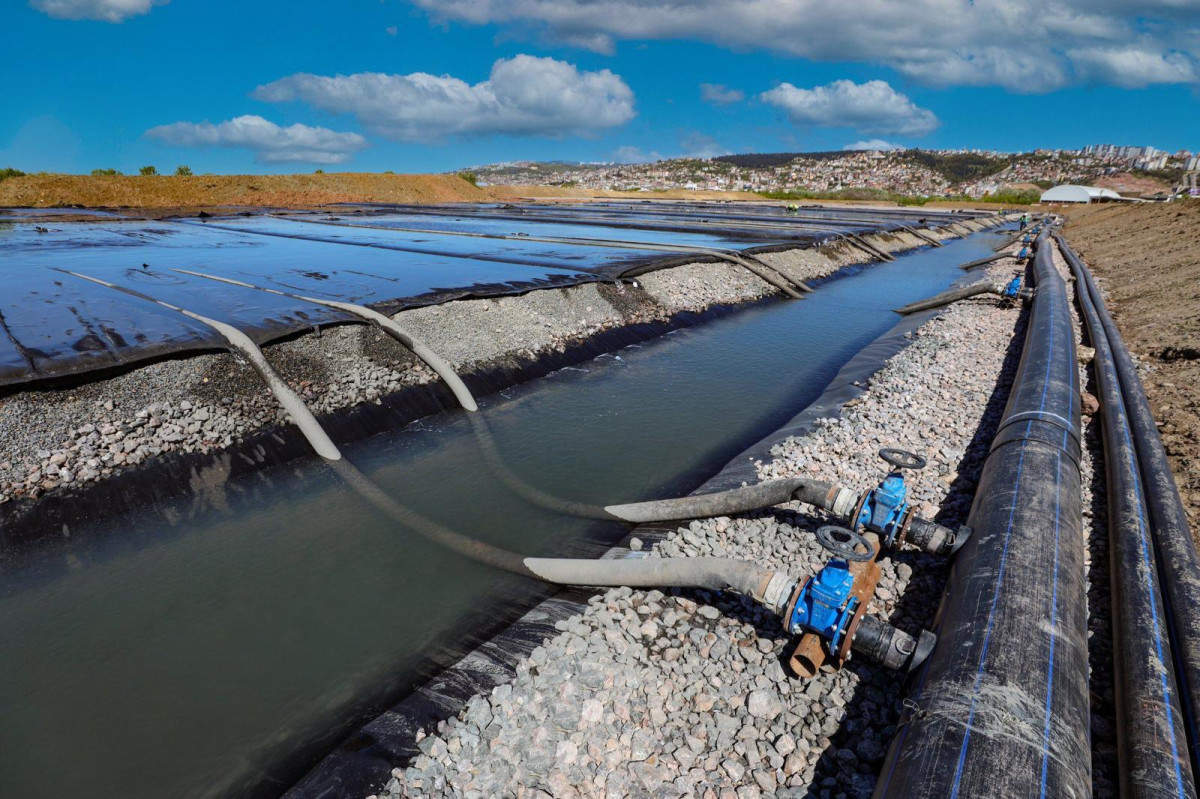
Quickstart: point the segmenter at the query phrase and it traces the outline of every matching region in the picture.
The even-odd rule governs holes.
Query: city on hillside
[[[483,185],[550,185],[604,190],[655,191],[678,189],[741,191],[797,196],[841,194],[850,197],[889,194],[924,197],[1016,198],[1062,184],[1082,183],[1104,187],[1132,197],[1167,196],[1190,188],[1195,195],[1200,156],[1186,150],[1170,153],[1151,147],[1102,144],[1071,150],[1038,150],[1016,154],[978,150],[865,150],[826,152],[725,155],[707,158],[674,158],[645,163],[512,162],[473,167],[466,171]]]

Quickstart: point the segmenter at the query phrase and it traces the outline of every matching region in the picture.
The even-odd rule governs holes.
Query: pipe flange
[[[862,526],[859,522],[863,509],[871,494],[871,490],[866,490],[860,495],[859,499],[847,521],[848,525],[851,529],[856,530]]]
[[[907,535],[912,521],[915,515],[915,508],[910,506],[904,515],[901,524],[899,532],[889,544],[890,547],[897,548],[906,542]]]
[[[797,582],[785,608],[784,626],[790,633],[791,619],[794,614],[796,606],[807,585],[813,577],[809,576]]]
[[[852,653],[852,644],[861,622],[866,612],[868,603],[860,600],[853,616],[847,627],[846,631],[835,655],[839,662],[844,662],[850,660]]]

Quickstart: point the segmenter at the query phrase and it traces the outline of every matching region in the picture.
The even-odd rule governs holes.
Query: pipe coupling
[[[761,596],[753,597],[770,610],[778,615],[783,615],[797,581],[783,572],[773,572],[766,585],[761,587]]]
[[[847,519],[851,517],[858,503],[859,495],[852,491],[843,487],[838,487],[837,493],[829,507],[827,509],[837,517]]]
[[[857,628],[851,644],[852,651],[866,656],[890,669],[911,672],[921,665],[932,651],[937,641],[935,634],[923,630],[916,639],[911,635],[871,616],[863,616]]]

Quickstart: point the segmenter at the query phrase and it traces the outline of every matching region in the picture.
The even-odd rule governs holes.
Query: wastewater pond
[[[109,517],[98,507],[91,528],[0,559],[0,634],[7,651],[0,666],[0,796],[200,797],[280,795],[354,728],[410,691],[434,659],[450,660],[472,633],[512,611],[495,597],[536,596],[534,587],[439,549],[362,502],[324,462],[312,457],[233,480],[218,494],[190,495]],[[485,398],[482,412],[509,469],[540,490],[577,501],[601,504],[689,492],[742,450],[812,402],[847,360],[898,321],[891,308],[939,292],[963,275],[956,265],[988,254],[998,237],[984,234],[841,274],[801,301],[773,301],[716,318]],[[526,553],[595,553],[626,535],[627,528],[551,514],[512,495],[490,470],[463,411],[445,413],[341,444],[346,458],[400,503],[476,539]]]

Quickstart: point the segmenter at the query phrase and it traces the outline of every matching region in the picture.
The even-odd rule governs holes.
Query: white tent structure
[[[1053,187],[1041,194],[1040,203],[1085,203],[1109,201],[1121,201],[1126,200],[1113,190],[1087,186],[1066,184]]]

